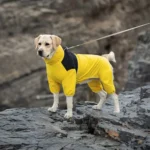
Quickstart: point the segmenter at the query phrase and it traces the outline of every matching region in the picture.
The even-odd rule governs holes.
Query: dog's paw
[[[120,113],[120,109],[116,109],[115,111],[114,109],[114,113]]]
[[[50,107],[49,106],[48,111],[52,112],[56,112],[57,110],[57,108],[55,107]]]
[[[100,107],[98,105],[94,105],[92,108],[96,110],[100,110]]]
[[[71,112],[67,112],[64,116],[64,118],[66,118],[67,119],[72,118],[72,113]]]

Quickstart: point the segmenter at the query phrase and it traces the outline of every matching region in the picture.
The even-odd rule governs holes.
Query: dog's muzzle
[[[38,55],[42,57],[43,57],[43,50],[38,50]]]

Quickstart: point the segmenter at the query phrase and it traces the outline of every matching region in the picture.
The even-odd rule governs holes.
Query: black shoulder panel
[[[75,69],[77,73],[78,67],[78,62],[76,57],[75,54],[74,54],[71,52],[66,49],[68,48],[64,48],[64,57],[62,61],[63,66],[64,66],[67,71],[71,69]]]

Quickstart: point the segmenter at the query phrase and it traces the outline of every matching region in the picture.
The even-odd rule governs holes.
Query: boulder
[[[112,150],[116,149],[127,150],[139,149],[150,150],[150,105],[149,101],[150,97],[150,86],[143,86],[145,87],[138,88],[132,91],[127,91],[120,94],[119,97],[121,109],[121,114],[114,114],[112,100],[108,99],[101,111],[91,109],[94,103],[88,102],[84,104],[78,103],[76,105],[76,111],[74,111],[74,115],[73,119],[65,120],[63,116],[67,110],[58,110],[57,113],[52,113],[48,112],[46,107],[36,108],[19,108],[7,109],[1,112],[0,113],[0,150],[7,150],[13,149],[22,150],[30,149],[53,150],[67,150],[71,149],[78,150]]]

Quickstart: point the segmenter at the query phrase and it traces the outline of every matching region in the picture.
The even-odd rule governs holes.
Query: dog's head
[[[37,54],[42,57],[45,58],[50,59],[53,55],[58,46],[61,45],[61,38],[57,36],[53,35],[43,34],[45,35],[40,35],[37,37],[36,37],[34,41],[35,41],[35,47],[37,51]]]

